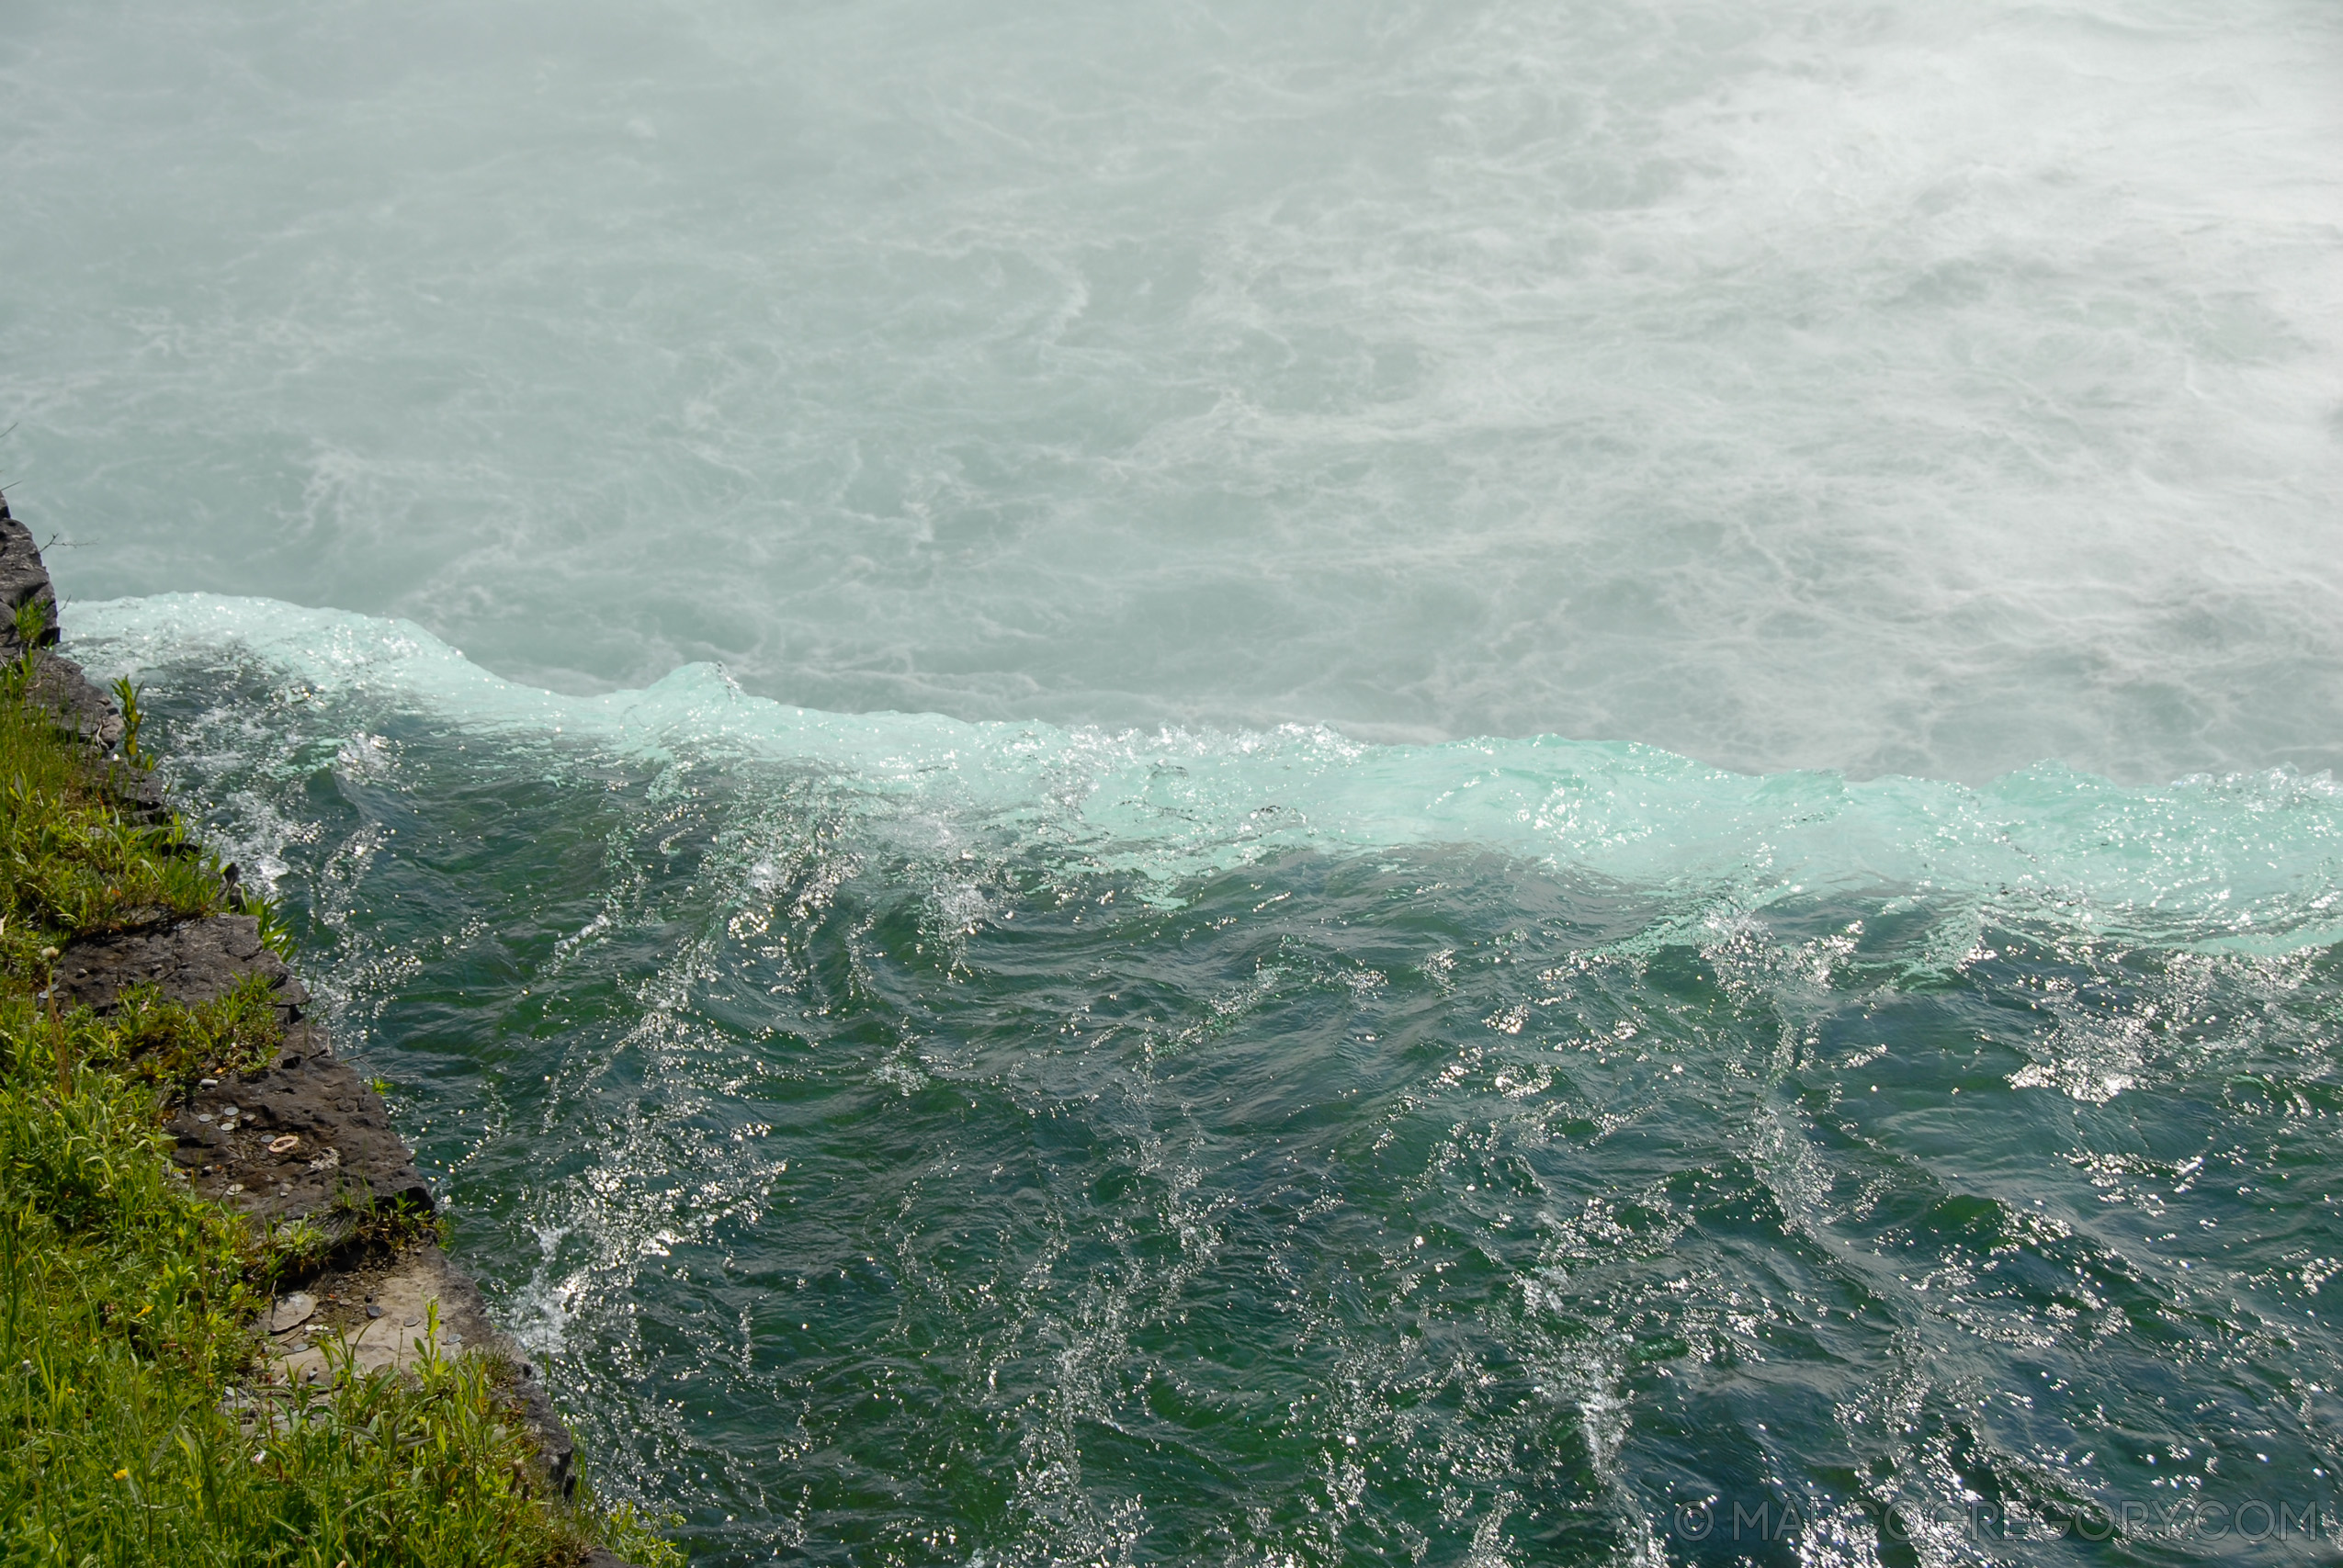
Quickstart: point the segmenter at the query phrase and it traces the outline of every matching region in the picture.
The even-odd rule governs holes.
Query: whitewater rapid
[[[696,1562],[939,1564],[1098,1562],[1841,1563],[2099,1561],[2111,1536],[2179,1562],[2331,1546],[2343,1351],[2321,1292],[2336,1273],[2337,803],[2331,780],[2277,770],[2140,788],[2041,766],[1986,785],[1725,773],[1651,748],[1548,739],[1369,747],[1328,729],[1131,731],[784,708],[695,666],[640,692],[569,697],[494,676],[411,624],[190,594],[86,605],[71,651],[143,687],[151,744],[207,834],[284,900],[317,1005],[388,1095],[498,1313],[546,1364],[610,1495],[675,1514]]]
[[[1553,735],[1646,743],[1744,773],[1819,768],[1982,782],[2048,760],[2130,784],[2343,761],[2343,592],[2332,498],[2343,490],[2343,20],[2320,0],[1546,5],[1379,8],[889,5],[261,5],[17,0],[0,47],[0,480],[54,534],[61,586],[84,600],[201,589],[411,619],[509,679],[576,694],[643,686],[688,662],[720,662],[745,690],[804,707],[1126,728],[1326,725],[1367,742]]]
[[[2068,919],[2086,931],[2286,951],[2334,942],[2343,924],[2343,794],[2329,776],[2275,770],[2131,788],[2048,763],[1976,787],[1893,776],[1857,783],[1828,772],[1752,776],[1725,772],[1649,747],[1541,738],[1374,746],[1318,726],[1263,731],[1065,729],[1041,723],[974,723],[934,715],[819,713],[749,695],[716,666],[686,666],[645,690],[572,697],[498,678],[413,625],[250,599],[176,594],[76,606],[76,644],[120,676],[194,660],[266,671],[272,682],[379,714],[409,713],[513,745],[553,739],[642,763],[734,771],[782,765],[818,772],[859,821],[922,853],[957,842],[1026,845],[1093,870],[1136,872],[1175,901],[1182,880],[1292,853],[1468,845],[1632,887],[1736,896],[1753,902],[1824,892],[1921,891]]]
[[[1805,1],[1103,7],[1063,1],[8,0],[0,37],[0,479],[48,549],[73,654],[139,685],[169,787],[300,934],[306,982],[444,1197],[458,1251],[568,1401],[602,1493],[662,1514],[703,1563],[1237,1565],[2086,1562],[2333,1553],[2343,1452],[2337,1332],[2343,722],[2343,10],[2323,0]]]

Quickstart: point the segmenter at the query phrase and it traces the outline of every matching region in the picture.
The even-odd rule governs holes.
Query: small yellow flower
[[[126,1467],[114,1472],[114,1480],[122,1481],[129,1479],[130,1473]]]

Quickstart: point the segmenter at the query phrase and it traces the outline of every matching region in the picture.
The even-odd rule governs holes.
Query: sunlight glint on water
[[[51,551],[76,652],[142,682],[175,789],[301,926],[317,992],[453,1205],[459,1251],[548,1367],[612,1494],[675,1511],[699,1563],[1921,1563],[2101,1562],[2111,1520],[2140,1562],[2316,1561],[2335,1545],[2254,1525],[2338,1515],[2337,1145],[2343,638],[2333,498],[2343,491],[2343,15],[2322,4],[1272,6],[63,4],[18,0],[0,43],[0,480]]]
[[[182,790],[212,805],[215,833],[294,898],[325,998],[454,1203],[462,1250],[549,1367],[618,1491],[682,1508],[709,1562],[1906,1562],[1919,1525],[1982,1517],[1940,1559],[2068,1562],[2179,1476],[2195,1500],[2331,1509],[2337,1350],[2317,1293],[2335,1268],[2337,794],[2287,773],[2131,792],[2054,769],[1962,787],[1721,774],[1648,750],[1550,744],[1363,749],[1321,733],[1138,736],[781,710],[704,677],[617,699],[567,699],[507,685],[394,626],[256,602],[155,599],[85,607],[82,652],[144,681]],[[1522,823],[1503,800],[1551,797],[1590,813]],[[2241,1542],[2180,1532],[2176,1560],[2227,1558]],[[1734,1536],[1704,1510],[1764,1506],[1771,1525]]]

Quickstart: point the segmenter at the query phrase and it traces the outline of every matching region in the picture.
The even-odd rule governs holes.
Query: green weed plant
[[[272,1385],[253,1325],[281,1281],[319,1265],[333,1241],[308,1220],[264,1227],[195,1193],[169,1158],[166,1110],[198,1075],[220,1076],[260,1066],[280,1043],[275,1009],[258,980],[200,1008],[165,1002],[151,987],[127,992],[108,1015],[60,1008],[46,992],[50,976],[71,939],[166,916],[203,915],[240,906],[218,863],[192,850],[183,823],[147,828],[125,822],[79,744],[26,699],[39,655],[0,668],[0,1566],[171,1564],[199,1568],[434,1568],[573,1565],[599,1540],[648,1568],[680,1568],[685,1559],[632,1513],[552,1495],[514,1399],[510,1370],[477,1355],[426,1358],[414,1373],[362,1372],[344,1359],[321,1385]],[[396,1216],[357,1215],[391,1242],[417,1239]]]

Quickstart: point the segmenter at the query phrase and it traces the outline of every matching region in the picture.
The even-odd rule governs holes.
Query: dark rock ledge
[[[52,650],[62,635],[54,592],[39,548],[28,530],[11,516],[5,496],[0,496],[0,660],[14,660],[25,650],[15,624],[16,614],[29,603],[41,606],[44,626],[36,642],[51,651],[43,660],[28,694],[32,700],[47,707],[108,763],[109,779],[122,806],[134,817],[157,821],[168,813],[161,784],[143,770],[128,767],[116,754],[125,734],[124,721],[109,697],[90,682],[78,663]]]
[[[274,996],[285,1042],[271,1064],[258,1070],[205,1083],[178,1106],[167,1127],[178,1141],[172,1157],[198,1192],[263,1221],[309,1220],[336,1243],[324,1270],[300,1295],[310,1310],[270,1341],[274,1364],[296,1376],[318,1361],[308,1342],[323,1328],[348,1336],[363,1366],[402,1366],[414,1353],[413,1308],[436,1303],[445,1347],[488,1351],[519,1371],[515,1389],[551,1482],[567,1496],[576,1486],[575,1450],[532,1360],[489,1319],[479,1287],[431,1243],[387,1258],[345,1244],[360,1234],[357,1214],[370,1205],[431,1213],[436,1201],[371,1084],[336,1053],[322,1021],[309,1015],[310,993],[279,956],[264,946],[252,916],[175,919],[70,943],[55,964],[61,1002],[110,1013],[130,986],[153,983],[164,999],[193,1006],[222,997],[250,974],[264,976]],[[46,653],[30,694],[108,764],[109,780],[129,814],[157,821],[169,810],[158,782],[119,755],[125,725],[112,700],[69,658]],[[0,496],[0,659],[15,660],[24,650],[12,617],[28,602],[45,606],[44,647],[59,639],[55,594],[35,540]],[[627,1568],[615,1555],[597,1550],[587,1568]],[[401,1303],[403,1316],[386,1321],[377,1303]]]

